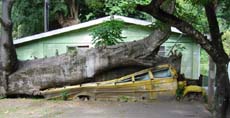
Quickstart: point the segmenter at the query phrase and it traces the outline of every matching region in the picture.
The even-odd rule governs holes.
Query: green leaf
[[[90,28],[91,34],[89,34],[93,37],[92,41],[93,43],[96,47],[100,46],[115,45],[124,41],[123,40],[124,37],[121,36],[122,32],[122,28],[124,27],[124,23],[122,21],[116,20],[110,20],[112,21],[107,21],[91,29]]]

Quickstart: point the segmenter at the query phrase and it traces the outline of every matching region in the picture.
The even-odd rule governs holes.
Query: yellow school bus
[[[165,65],[161,65],[156,67],[146,69],[115,79],[107,81],[97,82],[88,83],[70,86],[66,86],[61,88],[57,88],[49,89],[41,91],[41,94],[47,99],[58,99],[64,97],[66,99],[89,100],[119,100],[117,101],[124,100],[138,101],[141,100],[150,100],[168,98],[175,97],[176,92],[177,88],[177,80],[178,76],[176,71],[175,68],[170,65],[166,64]]]

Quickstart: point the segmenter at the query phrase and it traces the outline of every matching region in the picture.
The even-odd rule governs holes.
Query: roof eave
[[[67,27],[62,28],[50,31],[38,34],[26,37],[18,39],[17,39],[13,41],[14,45],[19,45],[19,44],[35,40],[41,39],[43,38],[52,36],[64,33],[75,30],[78,30],[84,28],[90,27],[96,25],[97,25],[104,22],[105,21],[111,20],[111,18],[118,19],[119,21],[119,19],[125,22],[126,23],[128,23],[136,25],[147,26],[152,24],[152,22],[136,19],[123,16],[113,15],[115,16],[109,16],[101,18],[78,24]],[[177,29],[173,27],[171,27],[171,31],[177,33],[182,33]]]

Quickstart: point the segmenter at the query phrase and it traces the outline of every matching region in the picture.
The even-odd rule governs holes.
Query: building
[[[19,60],[30,60],[40,58],[45,58],[54,56],[62,54],[67,52],[68,48],[74,47],[83,48],[89,48],[94,46],[91,41],[92,37],[91,38],[89,29],[90,29],[102,23],[111,19],[109,15],[108,17],[101,18],[71,26],[51,31],[26,37],[19,39],[14,40],[14,44],[16,47],[17,54]],[[172,32],[169,38],[161,47],[159,53],[164,56],[169,55],[170,50],[176,49],[181,50],[183,55],[182,59],[181,72],[185,74],[185,77],[189,78],[198,79],[200,72],[199,66],[200,60],[200,46],[194,42],[191,38],[182,33],[175,28],[171,28]],[[116,15],[112,18],[117,19],[124,21],[125,26],[122,32],[122,36],[127,37],[123,40],[126,42],[142,39],[147,36],[152,32],[152,22],[121,16],[116,16]],[[185,46],[185,49],[181,48]]]

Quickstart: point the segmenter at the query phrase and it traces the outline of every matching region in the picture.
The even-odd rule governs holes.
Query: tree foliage
[[[221,20],[220,24],[222,29],[230,29],[230,21],[229,23],[230,19],[230,1],[228,0],[219,0],[218,8],[217,11],[217,15],[219,19],[220,22]]]
[[[93,38],[93,45],[94,43],[96,47],[102,46],[113,45],[117,44],[121,42],[123,42],[122,31],[123,26],[124,28],[124,23],[122,21],[116,20],[110,20],[112,21],[107,21],[102,24],[91,29],[91,34]]]
[[[31,35],[43,32],[44,28],[43,29],[44,19],[43,21],[44,13],[44,0],[16,0],[14,4],[12,15],[12,19],[14,23],[14,30],[13,37],[17,38],[19,37]],[[55,21],[57,17],[57,15],[61,13],[67,16],[68,12],[67,7],[64,1],[64,0],[57,1],[55,0],[51,0],[50,3],[50,10],[49,14],[50,14],[49,18],[50,22]]]
[[[14,23],[14,29],[13,36],[16,37],[20,37],[24,35],[31,35],[43,31],[43,13],[43,9],[40,8],[43,8],[43,0],[29,0],[31,1],[23,0],[18,0],[16,1],[15,1],[12,14],[12,19]]]
[[[87,21],[93,19],[99,18],[99,17],[111,15],[118,15],[134,17],[135,18],[146,19],[150,16],[142,12],[135,10],[136,5],[139,4],[147,4],[151,1],[149,0],[85,0],[85,8],[86,9],[82,10],[81,16],[80,16],[82,21]]]
[[[223,45],[225,50],[228,55],[230,55],[230,30],[227,30],[222,36],[223,41]]]
[[[70,9],[71,5],[66,3],[69,3],[67,2],[74,1],[75,5],[80,7],[75,8],[78,13],[79,21],[83,22],[109,15],[119,15],[128,16],[136,18],[147,19],[151,19],[151,17],[145,13],[135,10],[136,3],[141,4],[145,4],[149,3],[150,0],[135,0],[137,1],[129,0],[58,0],[60,1],[54,0],[50,0],[49,18],[50,30],[60,28],[63,26],[57,21],[61,19],[66,20],[63,22],[68,22],[68,19],[72,13],[71,13]],[[35,34],[43,32],[44,28],[43,29],[44,19],[43,21],[44,12],[43,14],[44,8],[44,0],[15,0],[12,17],[14,24],[14,31],[13,36],[14,38],[18,38]]]
[[[208,31],[208,24],[205,16],[205,12],[202,6],[198,4],[193,3],[194,1],[190,2],[192,1],[186,0],[177,0],[176,3],[176,10],[175,15],[180,18],[185,20],[186,21],[191,23],[191,25],[192,25],[197,29],[202,32],[203,32],[207,33]]]
[[[206,17],[205,11],[203,6],[206,4],[207,4],[208,0],[176,0],[176,10],[175,15],[189,22],[198,30],[204,33],[208,33],[209,32],[207,26],[208,28],[208,23]],[[228,29],[229,29],[230,22],[230,1],[226,0],[220,0],[217,5],[216,7],[216,11],[217,17],[220,27],[221,31],[223,32]]]

